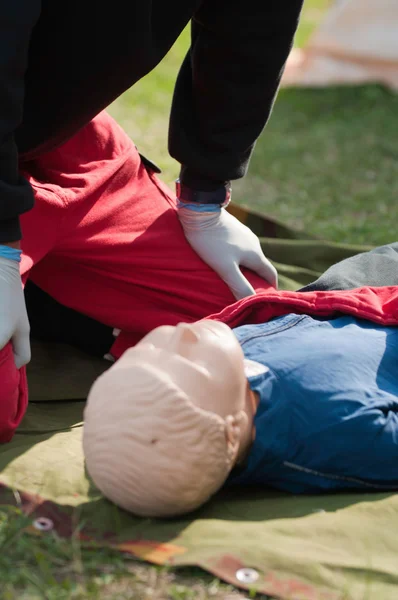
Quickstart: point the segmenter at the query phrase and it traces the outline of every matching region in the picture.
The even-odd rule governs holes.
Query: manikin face
[[[247,382],[244,372],[243,354],[240,346],[231,329],[223,323],[208,320],[204,320],[191,324],[180,324],[176,326],[161,326],[146,335],[135,347],[128,350],[115,366],[124,364],[128,361],[149,363],[154,370],[160,370],[165,373],[187,394],[191,401],[201,408],[214,412],[223,417],[235,414],[244,408]]]

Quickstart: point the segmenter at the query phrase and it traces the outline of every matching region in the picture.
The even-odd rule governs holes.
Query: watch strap
[[[219,205],[222,207],[226,207],[229,203],[231,199],[231,185],[230,183],[213,191],[207,191],[197,190],[190,188],[177,179],[176,182],[176,192],[178,200],[181,202],[189,204],[213,204]]]

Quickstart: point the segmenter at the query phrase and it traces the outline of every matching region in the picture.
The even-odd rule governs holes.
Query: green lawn
[[[257,145],[248,176],[234,187],[234,201],[253,206],[289,224],[325,238],[356,243],[383,243],[396,239],[398,177],[396,171],[398,140],[398,97],[376,86],[322,90],[282,90],[270,121]],[[186,571],[182,574],[146,566],[104,551],[83,552],[76,541],[68,542],[49,534],[45,539],[27,537],[23,532],[24,520],[20,514],[2,510],[0,514],[0,600],[68,599],[173,600],[233,600],[243,596],[198,572]],[[173,85],[181,59],[190,41],[186,31],[159,67],[112,106],[110,111],[126,129],[140,149],[162,167],[164,179],[170,184],[177,175],[178,165],[168,156],[166,147],[168,116]],[[296,42],[302,46],[321,15],[329,0],[308,0]]]
[[[306,230],[322,238],[351,243],[381,244],[397,240],[396,223],[398,216],[398,188],[397,165],[398,131],[398,96],[375,86],[359,88],[339,88],[319,90],[282,90],[272,117],[256,148],[251,164],[250,174],[236,185],[238,201],[250,205],[295,227]]]

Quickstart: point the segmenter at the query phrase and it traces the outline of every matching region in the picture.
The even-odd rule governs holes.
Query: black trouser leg
[[[102,324],[90,318],[62,305],[29,280],[25,287],[25,297],[31,328],[31,337],[43,341],[69,344],[93,356],[102,357],[109,351],[114,341],[112,328]]]

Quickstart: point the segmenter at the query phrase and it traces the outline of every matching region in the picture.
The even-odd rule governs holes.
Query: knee
[[[28,394],[25,368],[18,370],[15,365],[11,343],[8,343],[4,348],[0,350],[0,443],[5,443],[11,440],[26,411],[28,400]]]

